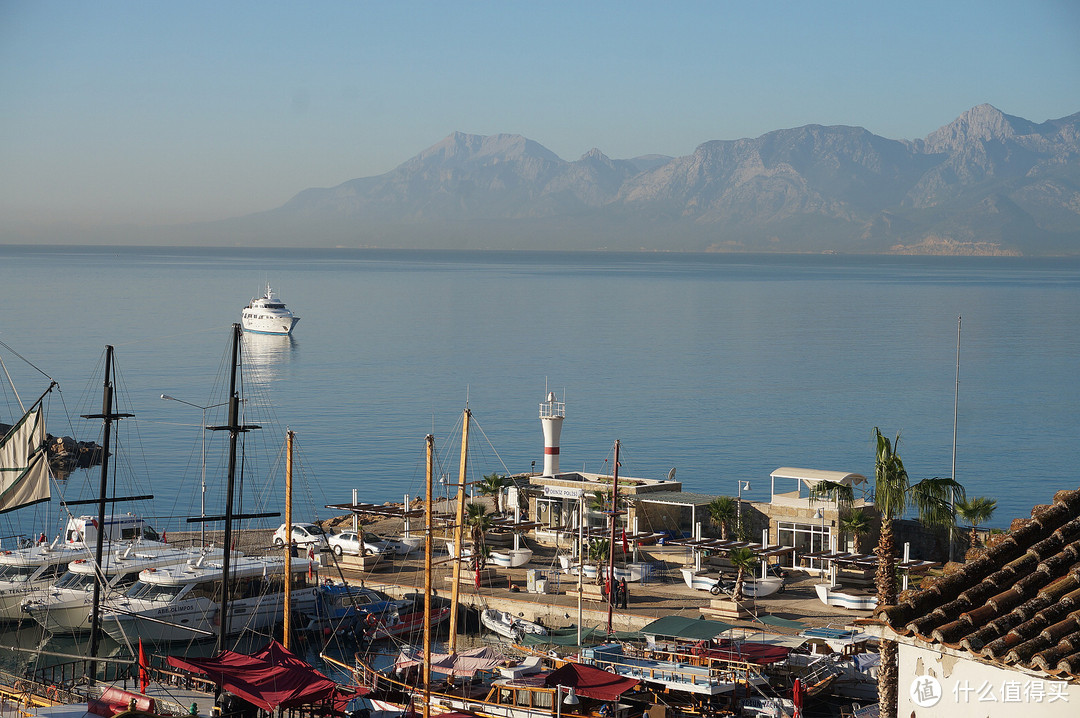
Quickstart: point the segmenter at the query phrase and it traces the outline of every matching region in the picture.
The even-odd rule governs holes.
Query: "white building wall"
[[[1035,676],[971,660],[965,654],[936,646],[931,649],[900,643],[899,650],[898,716],[903,718],[1075,718],[1080,715],[1080,685]]]

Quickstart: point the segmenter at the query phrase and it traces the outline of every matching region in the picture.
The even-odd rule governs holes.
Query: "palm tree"
[[[471,502],[465,505],[465,524],[469,527],[470,539],[472,543],[471,569],[478,571],[486,566],[486,547],[484,538],[486,534],[494,525],[492,515],[487,512],[487,507],[483,503]]]
[[[596,565],[597,568],[595,582],[598,586],[603,582],[606,571],[605,566],[609,556],[610,539],[605,539],[597,538],[590,541],[588,545],[587,554],[588,560]]]
[[[892,442],[875,427],[876,450],[875,469],[875,502],[881,514],[880,538],[875,553],[879,559],[875,579],[878,607],[897,604],[897,588],[893,521],[902,517],[909,508],[916,508],[920,522],[931,525],[948,525],[955,520],[949,501],[963,495],[963,487],[952,479],[940,478],[924,479],[912,485],[897,449],[900,435]],[[885,718],[895,718],[897,710],[898,672],[898,654],[896,641],[883,640],[880,649],[879,688],[879,714]]]
[[[861,537],[869,533],[871,529],[871,520],[863,510],[854,510],[843,515],[840,520],[839,527],[841,534],[851,536],[854,540],[855,553],[861,553]]]
[[[508,478],[498,473],[494,473],[483,476],[482,481],[477,485],[477,489],[481,495],[494,497],[496,512],[501,513],[502,509],[503,488],[509,484]]]
[[[728,528],[735,519],[737,515],[737,504],[734,498],[727,496],[719,496],[711,501],[707,506],[709,517],[712,524],[720,529],[721,533],[721,539],[725,541],[728,537]]]
[[[729,559],[737,571],[736,581],[734,591],[734,597],[736,601],[742,601],[744,598],[743,591],[745,575],[749,573],[753,574],[759,560],[752,550],[748,548],[737,548],[729,551]]]
[[[981,524],[985,524],[992,516],[996,508],[996,500],[988,497],[974,497],[970,499],[964,498],[955,503],[956,514],[969,525],[971,530],[970,539],[971,548],[975,548],[978,542],[977,527]]]

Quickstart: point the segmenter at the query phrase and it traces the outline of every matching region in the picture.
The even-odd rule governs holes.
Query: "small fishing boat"
[[[412,602],[392,599],[385,594],[372,588],[341,583],[331,583],[318,586],[316,593],[316,602],[314,614],[308,624],[300,627],[300,630],[322,630],[326,628],[333,630],[355,630],[363,625],[369,615],[379,617],[402,608]]]
[[[362,636],[365,640],[374,641],[396,636],[406,635],[422,631],[424,627],[424,610],[421,608],[414,610],[401,609],[390,611],[381,615],[372,613],[367,615],[364,620],[365,627],[362,632]],[[431,608],[431,623],[432,627],[439,625],[450,617],[450,607]]]
[[[277,296],[268,283],[264,294],[260,297],[252,299],[242,312],[242,326],[244,331],[258,334],[289,335],[300,318],[294,315]]]
[[[524,634],[547,635],[548,631],[544,626],[520,617],[515,617],[511,613],[496,609],[483,609],[480,614],[481,624],[496,634],[512,640],[520,640]]]

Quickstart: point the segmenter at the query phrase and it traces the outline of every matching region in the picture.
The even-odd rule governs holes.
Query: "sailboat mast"
[[[433,533],[432,511],[433,493],[434,437],[429,434],[426,438],[426,489],[425,512],[424,604],[423,675],[424,698],[423,703],[423,718],[430,718],[430,696],[431,672],[430,668],[431,646],[431,612]]]
[[[284,597],[283,635],[283,644],[286,649],[290,648],[291,626],[291,595],[292,573],[292,538],[291,534],[292,512],[293,445],[294,432],[287,429],[286,438],[287,448],[286,465],[285,546],[284,566],[285,570]]]
[[[956,481],[956,452],[957,432],[958,398],[960,375],[960,356],[961,334],[962,316],[958,316],[957,329],[956,374],[954,398],[954,409],[953,426],[952,449],[951,478]],[[953,535],[955,524],[955,519],[949,523],[949,562],[953,561],[954,556]],[[950,491],[950,511],[955,515],[955,493]]]
[[[463,551],[463,533],[465,509],[464,504],[467,473],[468,438],[471,411],[466,407],[463,418],[462,440],[454,535],[454,543],[456,558],[453,567],[453,572],[450,623],[449,646],[448,652],[453,656],[456,652],[456,631],[458,616],[458,602],[459,584]],[[479,560],[478,552],[482,549],[477,545],[473,547],[475,560]]]
[[[237,372],[241,334],[240,324],[233,324],[233,333],[229,396],[229,408],[228,429],[230,433],[229,453],[224,520],[224,546],[222,566],[222,589],[219,610],[219,630],[217,648],[219,653],[225,649],[228,632],[230,591],[229,581],[232,547],[232,528],[234,493],[238,437],[243,428],[239,424],[239,396],[236,389]]]
[[[615,588],[614,571],[614,548],[616,537],[616,523],[618,499],[618,477],[620,448],[621,442],[616,439],[614,448],[612,507],[610,512],[611,528],[609,547],[607,579],[608,599],[607,634],[612,634],[612,624]]]
[[[104,550],[105,514],[107,499],[108,474],[111,434],[114,386],[111,377],[113,369],[113,346],[107,344],[106,351],[102,408],[101,417],[104,423],[102,455],[98,498],[99,496],[95,553],[95,575],[91,621],[90,652],[91,660],[97,657],[100,639],[100,603],[104,571],[102,563]],[[96,678],[97,662],[92,660],[89,669],[89,680],[92,685]]]

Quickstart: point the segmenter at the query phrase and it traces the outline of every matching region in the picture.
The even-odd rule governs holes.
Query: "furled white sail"
[[[50,499],[49,470],[45,444],[45,429],[41,405],[38,404],[23,416],[0,442],[0,513]]]

